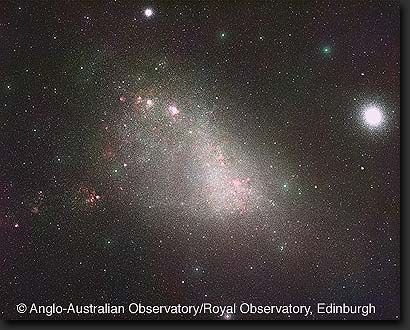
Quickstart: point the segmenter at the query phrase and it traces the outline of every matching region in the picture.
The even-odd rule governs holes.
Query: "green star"
[[[283,191],[288,192],[290,191],[289,183],[288,182],[284,182],[281,186],[282,186]]]
[[[331,52],[331,48],[328,46],[326,46],[322,48],[322,53],[326,55],[330,54]]]

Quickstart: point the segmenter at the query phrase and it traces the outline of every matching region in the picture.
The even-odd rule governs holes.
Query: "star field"
[[[66,304],[126,304],[133,302],[194,305],[209,302],[220,306],[245,301],[263,305],[336,303],[376,305],[376,315],[312,314],[308,319],[400,319],[400,10],[397,2],[305,1],[272,2],[268,1],[141,1],[69,2],[1,2],[0,39],[3,68],[0,141],[2,160],[0,205],[1,299],[6,302],[1,311],[3,319],[51,319],[43,315],[18,314],[17,303]],[[225,312],[221,315],[203,315],[195,318],[227,320],[256,319],[307,319],[302,315],[244,315]],[[55,315],[55,319],[127,319],[130,315]],[[180,315],[136,315],[132,319],[194,318]]]

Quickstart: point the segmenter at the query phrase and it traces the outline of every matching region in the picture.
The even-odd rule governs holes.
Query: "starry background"
[[[398,2],[382,1],[149,1],[44,1],[40,2],[2,1],[0,18],[1,108],[0,235],[2,318],[24,318],[15,312],[16,303],[126,304],[141,301],[147,304],[198,304],[205,302],[225,305],[243,301],[266,305],[331,303],[376,304],[378,313],[367,318],[399,319],[400,293],[399,233],[400,223],[400,13]],[[383,118],[375,126],[366,121],[365,110],[374,107]],[[244,315],[229,315],[233,319],[242,319]]]

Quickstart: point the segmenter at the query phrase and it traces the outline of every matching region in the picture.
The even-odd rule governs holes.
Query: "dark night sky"
[[[206,302],[222,305],[245,301],[261,305],[335,303],[376,305],[377,312],[366,319],[397,319],[400,315],[400,11],[398,2],[388,1],[40,1],[2,1],[0,5],[0,48],[1,78],[0,147],[2,160],[0,174],[0,268],[2,284],[0,299],[7,302],[2,309],[2,318],[48,318],[40,315],[17,314],[16,303],[60,304],[126,304],[140,301],[146,304],[199,304]],[[239,315],[205,315],[201,318],[257,318],[288,319],[288,315]],[[312,315],[312,319],[361,319],[361,315]],[[90,315],[72,316],[58,315],[51,318],[94,318]],[[119,315],[115,318],[141,318],[145,316]],[[150,318],[178,318],[183,316],[163,315]],[[289,319],[304,319],[294,314]]]

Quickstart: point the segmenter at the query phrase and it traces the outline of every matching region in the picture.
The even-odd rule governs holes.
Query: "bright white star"
[[[144,15],[147,17],[151,17],[154,13],[152,9],[150,8],[146,8],[144,11]]]

